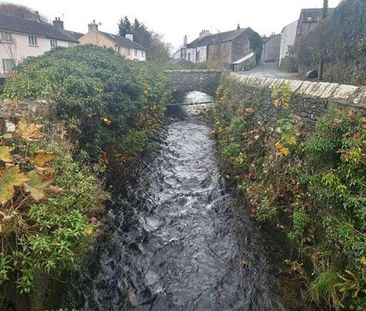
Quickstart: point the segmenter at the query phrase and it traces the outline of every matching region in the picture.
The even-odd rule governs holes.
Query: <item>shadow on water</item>
[[[82,308],[86,310],[247,310],[287,310],[282,304],[263,247],[260,235],[253,225],[247,212],[240,210],[240,219],[233,214],[233,197],[220,177],[215,157],[214,141],[210,137],[210,127],[197,115],[195,106],[172,107],[170,113],[172,119],[166,127],[161,148],[146,158],[143,169],[134,182],[127,185],[127,191],[122,195],[115,195],[114,202],[107,214],[104,232],[95,244],[87,266],[75,276],[64,301],[65,306]],[[185,100],[204,95],[191,92]]]

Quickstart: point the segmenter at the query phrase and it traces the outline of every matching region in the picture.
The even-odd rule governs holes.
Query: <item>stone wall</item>
[[[173,92],[177,92],[184,93],[196,90],[210,95],[214,95],[217,87],[220,81],[221,76],[222,72],[219,70],[166,70],[165,73],[167,77],[169,86]]]
[[[265,122],[273,123],[278,117],[278,110],[273,105],[271,93],[273,87],[286,83],[290,87],[292,94],[291,104],[288,110],[289,113],[293,113],[302,118],[305,127],[309,129],[313,128],[316,120],[324,114],[329,107],[333,105],[339,108],[351,108],[362,112],[366,114],[366,86],[360,87],[349,85],[344,85],[333,83],[292,80],[276,79],[246,76],[235,73],[231,73],[227,75],[226,79],[230,79],[234,83],[238,83],[238,87],[243,89],[243,100],[255,103],[261,115],[257,117]]]

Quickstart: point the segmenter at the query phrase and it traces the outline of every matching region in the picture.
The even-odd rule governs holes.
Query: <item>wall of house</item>
[[[196,48],[187,48],[186,53],[186,58],[185,58],[187,61],[196,62]]]
[[[298,21],[296,21],[292,23],[284,27],[284,28],[281,34],[280,55],[279,66],[281,66],[281,63],[284,58],[288,55],[289,51],[290,48],[294,45],[296,36],[297,27]]]
[[[111,48],[117,52],[122,56],[128,59],[134,60],[138,60],[145,61],[147,56],[145,51],[143,50],[131,49],[121,47],[116,49],[115,44],[112,40],[109,39],[100,32],[98,31],[89,31],[89,32],[82,36],[79,40],[80,44],[90,44],[95,45],[106,48]]]
[[[223,42],[219,44],[215,44],[211,45],[208,46],[208,62],[210,62],[216,64],[231,64],[232,62],[231,52],[232,50],[232,41],[226,41],[228,42]]]
[[[197,53],[196,56],[197,57],[198,52],[199,54],[199,59],[197,59],[196,57],[196,62],[199,63],[207,61],[207,46],[200,46],[202,47],[197,47],[196,50]]]
[[[278,35],[274,35],[270,37],[265,41],[262,56],[262,61],[265,62],[278,62],[279,60],[280,54],[281,36],[279,33]]]
[[[231,53],[231,63],[232,63],[242,58],[247,55],[251,52],[250,46],[250,42],[248,36],[248,34],[244,32],[239,36],[235,38],[232,42]]]
[[[12,34],[13,43],[0,43],[0,76],[5,74],[3,66],[3,59],[12,59],[17,66],[20,63],[26,58],[32,56],[38,56],[43,54],[51,49],[51,39],[43,37],[37,37],[37,46],[30,46],[29,43],[28,35],[18,34]],[[57,46],[68,47],[73,43],[57,40]]]

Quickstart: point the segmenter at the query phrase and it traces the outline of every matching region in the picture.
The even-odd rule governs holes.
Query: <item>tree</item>
[[[1,3],[0,6],[0,13],[6,14],[23,18],[31,19],[44,22],[47,22],[47,18],[43,16],[40,15],[39,12],[32,9],[28,7],[11,3]]]
[[[148,29],[145,25],[136,18],[134,20],[133,25],[130,21],[126,15],[125,17],[121,19],[118,26],[119,30],[119,35],[124,36],[127,34],[133,34],[134,38],[134,41],[142,46],[147,49],[148,58],[157,62],[166,62],[171,58],[169,57],[171,46],[163,41],[163,39],[161,35],[153,31]]]

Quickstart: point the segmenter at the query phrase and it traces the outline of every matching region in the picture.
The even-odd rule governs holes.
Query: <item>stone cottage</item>
[[[183,58],[188,61],[195,63],[210,62],[220,64],[226,64],[232,67],[233,63],[252,53],[249,37],[253,31],[249,28],[241,28],[238,24],[238,28],[235,30],[213,34],[206,30],[203,30],[195,40],[188,44],[185,36],[184,44],[175,54],[174,58]]]
[[[280,56],[281,35],[282,34],[273,34],[267,38],[264,38],[263,47],[262,58],[262,62],[267,63],[271,62],[272,63],[278,63]]]
[[[106,48],[111,48],[122,56],[128,59],[134,60],[145,61],[147,57],[147,53],[146,49],[134,41],[132,34],[126,34],[126,37],[121,37],[121,36],[103,32],[98,29],[98,25],[94,21],[88,25],[88,32],[79,39],[80,44],[91,44],[99,46]]]

